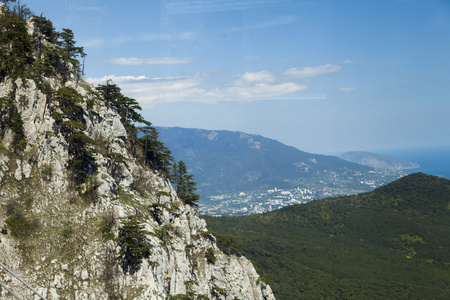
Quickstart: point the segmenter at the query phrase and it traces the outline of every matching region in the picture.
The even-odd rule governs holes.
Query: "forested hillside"
[[[241,252],[257,264],[261,275],[268,279],[278,299],[342,298],[347,299],[448,299],[450,293],[450,181],[418,172],[368,193],[352,196],[326,199],[289,207],[263,214],[240,217],[206,217],[209,228],[218,233],[218,239],[223,249],[237,253]]]

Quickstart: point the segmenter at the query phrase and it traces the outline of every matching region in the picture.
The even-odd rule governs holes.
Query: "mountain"
[[[188,202],[176,192],[165,174],[170,167],[168,154],[151,126],[146,127],[152,133],[138,139],[134,122],[149,123],[141,118],[136,100],[121,95],[120,88],[110,82],[95,88],[82,80],[82,64],[77,60],[84,56],[83,48],[77,47],[70,29],[57,32],[50,21],[42,17],[32,16],[23,4],[8,2],[8,6],[0,2],[0,243],[1,280],[0,299],[12,299],[12,292],[19,299],[61,299],[274,299],[270,287],[260,279],[251,262],[245,258],[228,255],[218,249],[215,239],[207,229],[205,221],[199,218],[195,202]]]
[[[300,189],[309,197],[322,198],[326,196],[352,194],[371,190],[376,187],[401,177],[404,173],[393,171],[378,171],[366,166],[346,161],[334,156],[329,156],[307,153],[269,138],[245,133],[221,130],[216,131],[175,127],[157,127],[160,138],[171,151],[175,159],[184,161],[195,176],[199,193],[202,197],[200,201],[204,213],[217,214],[222,202],[228,201],[228,211],[225,207],[223,214],[233,214],[244,211],[262,212],[255,209],[266,195],[261,194],[271,189],[284,190],[294,196],[286,198],[282,205],[290,201],[306,201],[305,197],[293,195]],[[239,193],[245,193],[244,199],[239,200]],[[236,194],[227,199],[222,195]],[[269,205],[273,209],[277,205]],[[217,197],[222,200],[216,202]]]
[[[402,170],[415,169],[420,167],[420,165],[416,163],[397,158],[393,156],[380,154],[376,154],[368,152],[356,151],[347,152],[340,155],[339,158],[356,163],[367,166],[375,168],[379,168],[397,170]]]
[[[235,217],[206,217],[209,228],[216,232],[220,247],[226,251],[244,254],[255,262],[261,274],[271,286],[277,299],[319,299],[323,298],[344,299],[447,299],[449,295],[450,277],[450,239],[450,181],[445,179],[416,172],[368,193],[350,196],[317,200],[304,204],[287,207],[263,214]]]

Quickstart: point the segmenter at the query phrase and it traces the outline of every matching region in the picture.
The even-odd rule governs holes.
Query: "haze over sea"
[[[389,149],[369,151],[375,153],[391,155],[409,161],[418,163],[421,167],[416,169],[404,170],[409,173],[420,172],[432,175],[444,176],[450,178],[450,145],[445,146],[422,147],[418,148],[409,148]]]

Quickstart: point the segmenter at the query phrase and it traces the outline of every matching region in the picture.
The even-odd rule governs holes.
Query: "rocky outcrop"
[[[0,82],[0,99],[9,99],[19,116],[15,115],[14,124],[22,124],[22,149],[17,149],[17,133],[14,126],[4,126],[1,133],[0,154],[0,260],[47,299],[268,299],[275,299],[269,286],[260,278],[251,262],[242,256],[226,255],[217,247],[215,237],[207,230],[205,221],[198,217],[197,209],[181,201],[167,179],[158,172],[140,163],[130,147],[126,130],[117,112],[98,98],[91,86],[74,78],[62,81],[54,77],[48,77],[38,83],[47,85],[45,90],[33,79],[5,78]],[[53,93],[67,86],[82,96],[83,120],[85,126],[81,133],[96,142],[90,149],[97,169],[82,183],[76,184],[68,167],[73,156],[69,150],[70,146],[60,124],[53,114],[59,111]],[[138,216],[149,252],[132,272],[125,272],[119,258],[122,250],[117,238],[129,216]],[[0,272],[0,281],[21,297],[39,299],[8,272]],[[1,299],[11,296],[6,289],[0,288]]]

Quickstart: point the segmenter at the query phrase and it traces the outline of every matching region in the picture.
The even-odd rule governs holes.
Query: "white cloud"
[[[259,83],[249,86],[233,86],[225,89],[222,95],[229,99],[235,99],[243,101],[267,99],[279,97],[288,94],[303,90],[307,88],[307,86],[298,84],[293,82],[288,82],[284,83],[274,84]]]
[[[107,80],[111,80],[121,88],[123,94],[136,99],[143,105],[158,102],[189,101],[195,101],[195,97],[201,97],[207,92],[199,87],[204,81],[205,74],[200,73],[192,76],[183,77],[152,78],[144,76],[118,76],[112,75],[99,78],[87,78],[88,82],[95,85],[104,84]]]
[[[348,92],[353,91],[357,89],[357,87],[343,87],[338,89],[340,90],[338,91],[344,92]]]
[[[240,85],[244,85],[253,83],[258,82],[267,83],[274,82],[276,78],[274,74],[268,71],[264,70],[263,71],[257,72],[247,72],[240,76],[240,79],[236,80],[234,84]]]
[[[143,65],[164,64],[182,64],[191,62],[195,60],[194,58],[170,58],[166,57],[164,58],[138,58],[133,57],[129,58],[118,58],[110,60],[109,62],[114,64],[125,65]]]
[[[115,84],[125,83],[129,81],[138,81],[148,79],[150,79],[144,76],[137,76],[139,77],[133,76],[122,76],[108,75],[110,76],[106,76],[99,78],[87,78],[86,81],[94,85],[105,84],[107,80],[112,80]]]
[[[334,73],[341,71],[342,67],[336,64],[326,64],[328,65],[323,65],[314,67],[294,68],[289,69],[285,73],[285,75],[297,78],[304,78],[313,77]]]
[[[157,78],[151,78],[144,76],[106,76],[102,78],[90,78],[86,80],[95,85],[104,84],[109,78],[120,87],[125,95],[137,99],[141,105],[164,102],[187,101],[209,103],[213,103],[221,101],[248,101],[267,100],[274,99],[300,91],[307,89],[307,86],[292,82],[276,82],[275,75],[267,71],[248,73],[241,75],[239,79],[231,83],[231,85],[226,87],[209,89],[205,88],[205,81],[209,78],[208,74],[200,73],[185,77]]]
[[[247,72],[238,76],[240,78],[233,82],[232,86],[222,89],[214,91],[215,95],[218,99],[248,101],[274,98],[289,94],[306,89],[307,86],[292,82],[277,82],[276,75],[266,70],[265,70],[258,72]]]

